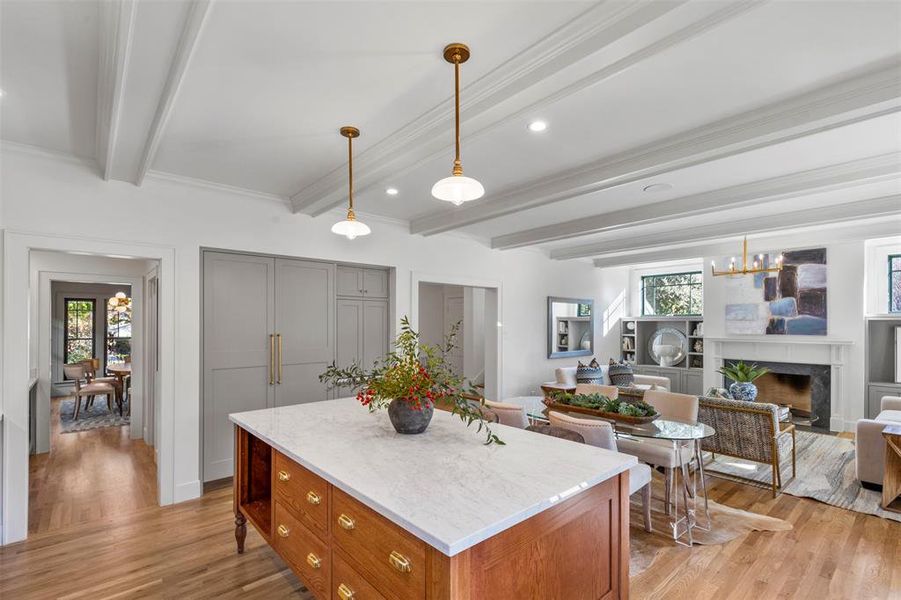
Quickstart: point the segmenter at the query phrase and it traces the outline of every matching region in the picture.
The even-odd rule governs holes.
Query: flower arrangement
[[[468,426],[478,422],[478,432],[485,431],[486,444],[505,444],[492,431],[486,420],[475,389],[453,371],[447,360],[447,355],[456,348],[456,340],[460,323],[456,324],[440,346],[421,343],[419,333],[413,330],[406,315],[401,321],[401,329],[394,343],[394,349],[381,359],[376,361],[368,371],[355,363],[347,367],[339,367],[334,363],[318,377],[321,382],[353,389],[359,402],[371,411],[387,408],[393,424],[399,433],[420,433],[428,426],[436,402],[446,406]]]
[[[771,371],[765,367],[760,367],[756,364],[747,364],[742,361],[727,365],[716,371],[735,382],[730,385],[729,390],[734,399],[755,402],[758,391],[756,385],[752,382]]]
[[[557,403],[577,407],[585,408],[632,417],[652,417],[658,414],[654,407],[640,400],[626,401],[617,399],[613,399],[601,394],[573,394],[561,391],[550,394],[550,399]]]

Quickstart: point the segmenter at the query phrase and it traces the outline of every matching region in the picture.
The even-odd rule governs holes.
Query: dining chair
[[[97,372],[100,367],[100,359],[96,358],[86,359],[80,362],[85,368],[85,375],[88,383],[107,383],[111,385],[115,388],[115,401],[119,409],[121,415],[124,401],[124,392],[122,383],[116,376],[106,376],[98,377]],[[93,406],[94,397],[92,397],[88,400],[87,407]]]
[[[693,460],[694,453],[691,447],[679,446],[677,451],[672,441],[646,438],[622,438],[617,442],[620,451],[637,457],[641,461],[664,470],[665,482],[665,512],[670,515],[672,495],[675,485],[675,471]],[[643,396],[643,401],[654,407],[662,419],[689,423],[697,423],[699,400],[697,396],[660,390],[647,390]]]
[[[586,384],[577,384],[575,393],[581,395],[586,395],[597,394],[605,396],[611,399],[615,399],[618,398],[619,390],[616,386],[608,385],[590,384]]]
[[[551,425],[573,431],[582,435],[586,444],[612,451],[619,452],[616,438],[611,423],[602,420],[579,418],[555,411],[550,411],[548,417]],[[640,491],[641,497],[645,531],[651,532],[652,528],[650,507],[651,503],[651,468],[645,464],[639,463],[629,469],[629,496]]]
[[[74,419],[77,420],[80,412],[82,397],[87,399],[86,406],[95,396],[102,395],[106,396],[108,408],[111,413],[113,412],[112,403],[117,390],[109,383],[97,382],[87,382],[85,367],[82,363],[73,363],[63,365],[64,374],[67,378],[74,381],[75,410]],[[82,384],[83,379],[87,383]],[[121,404],[120,406],[120,416],[121,414]]]
[[[499,423],[522,429],[525,429],[529,424],[525,409],[524,407],[516,404],[490,401],[484,399],[484,406],[493,413],[497,415]]]

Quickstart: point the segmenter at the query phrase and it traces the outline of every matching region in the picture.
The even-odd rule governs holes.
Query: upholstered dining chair
[[[693,450],[688,447],[680,447],[677,454],[671,441],[645,438],[621,438],[618,442],[619,451],[635,456],[641,461],[654,466],[663,468],[665,477],[665,512],[670,515],[672,495],[675,485],[675,471],[683,465],[690,463],[693,458]],[[643,396],[643,400],[654,407],[663,419],[688,423],[698,423],[699,398],[696,396],[659,390],[647,390]]]
[[[100,367],[100,359],[96,358],[86,359],[80,362],[85,368],[85,376],[88,383],[107,383],[113,386],[116,392],[115,399],[121,415],[124,399],[123,386],[117,377],[109,376],[98,377],[97,372]],[[94,398],[92,396],[88,401],[87,408],[93,405]]]
[[[578,418],[551,410],[548,415],[550,425],[567,429],[581,434],[586,444],[613,451],[618,452],[617,441],[611,424],[603,420]],[[645,531],[651,532],[652,528],[650,507],[651,501],[651,470],[648,465],[640,463],[629,469],[629,496],[641,490],[641,497]]]
[[[84,365],[80,363],[65,364],[63,368],[65,376],[74,381],[75,410],[74,419],[78,418],[81,406],[81,399],[85,397],[89,401],[99,395],[106,395],[108,408],[111,413],[113,412],[112,403],[116,393],[115,389],[110,383],[87,382],[82,385],[82,380],[86,380],[86,374]],[[121,404],[120,406],[120,416],[121,414]]]
[[[619,390],[616,386],[610,385],[588,384],[581,383],[576,385],[576,394],[585,394],[583,395],[599,394],[614,399],[618,398]]]
[[[498,422],[502,424],[522,429],[526,428],[529,424],[525,409],[524,407],[516,404],[499,402],[484,400],[484,406],[498,417]]]

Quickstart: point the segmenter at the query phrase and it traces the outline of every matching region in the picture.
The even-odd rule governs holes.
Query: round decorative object
[[[635,322],[633,321],[630,321],[626,322],[626,329],[629,331],[634,331],[635,329]]]
[[[418,434],[424,432],[430,423],[434,410],[432,406],[424,407],[420,410],[416,410],[408,401],[401,399],[393,399],[388,406],[388,413],[392,424],[397,432],[403,434]]]
[[[658,364],[662,366],[672,366],[677,364],[684,359],[688,349],[688,341],[686,335],[677,329],[670,327],[663,327],[654,332],[648,342],[648,351],[652,359]]]
[[[737,382],[730,385],[729,390],[732,395],[733,399],[752,402],[757,398],[758,390],[755,384],[748,382],[741,383]]]

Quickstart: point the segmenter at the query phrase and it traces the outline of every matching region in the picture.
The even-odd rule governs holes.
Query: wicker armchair
[[[796,474],[795,427],[792,423],[779,423],[779,407],[774,404],[705,397],[700,397],[698,420],[714,428],[717,434],[702,441],[702,450],[769,465],[772,469],[772,490],[774,498],[782,487],[781,468],[782,460],[790,449],[792,465],[792,479]],[[730,475],[739,479],[750,481],[741,477]]]

